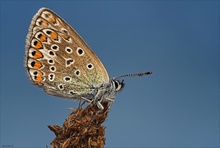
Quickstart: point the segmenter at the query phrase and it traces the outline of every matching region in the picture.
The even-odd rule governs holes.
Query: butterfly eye
[[[117,80],[113,80],[113,84],[115,87],[115,91],[118,92],[124,87],[124,82],[123,81],[121,82]]]
[[[117,81],[115,81],[114,85],[115,83],[115,88],[117,92],[120,88],[119,87],[119,82]]]

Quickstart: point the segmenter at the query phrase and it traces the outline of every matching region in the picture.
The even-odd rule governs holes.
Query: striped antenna
[[[127,74],[116,77],[112,78],[114,79],[118,79],[122,77],[138,77],[148,75],[153,73],[150,71],[143,73],[129,74]]]

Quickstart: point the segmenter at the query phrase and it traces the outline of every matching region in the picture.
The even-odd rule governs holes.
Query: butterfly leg
[[[86,101],[84,100],[80,100],[78,108],[81,109],[83,105],[84,105]]]
[[[105,109],[104,108],[100,101],[97,101],[96,103],[97,107],[101,110]]]
[[[93,101],[91,100],[90,100],[82,96],[81,98],[86,101],[90,103]]]
[[[115,97],[111,97],[113,98],[106,98],[107,101],[110,102],[109,107],[110,109],[113,104],[115,99]]]
[[[90,100],[84,97],[81,97],[82,99],[90,103],[94,102],[100,110],[103,110],[104,108],[101,103],[101,101],[95,100]]]

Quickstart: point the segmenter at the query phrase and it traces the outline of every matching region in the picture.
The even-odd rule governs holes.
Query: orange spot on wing
[[[53,25],[56,21],[54,17],[52,15],[49,20],[49,22],[53,23]]]
[[[38,73],[36,77],[35,76],[35,81],[39,82],[38,83],[38,85],[42,85],[42,83],[41,83],[43,80],[43,73],[39,71],[38,72]]]
[[[57,40],[58,38],[58,37],[57,33],[53,32],[50,34],[50,36],[53,40]]]
[[[47,40],[47,36],[43,35],[40,37],[40,41],[45,42]]]
[[[39,42],[34,46],[38,49],[43,47],[41,43],[42,42]]]
[[[43,79],[43,77],[39,76],[37,76],[36,79],[36,81],[41,82]]]
[[[36,69],[38,69],[43,66],[42,65],[40,62],[36,61],[33,68]]]
[[[70,38],[68,35],[62,35],[63,38],[67,40]]]
[[[44,20],[41,26],[43,28],[47,27],[48,25],[49,24],[45,21]]]
[[[36,51],[36,52],[33,58],[38,59],[38,58],[42,58],[43,56],[41,52],[37,50]]]
[[[42,74],[43,73],[39,71],[37,76],[36,79],[38,81],[42,81],[43,79]]]

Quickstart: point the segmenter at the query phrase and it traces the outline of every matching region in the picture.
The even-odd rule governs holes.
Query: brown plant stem
[[[64,122],[62,127],[61,127],[57,125],[49,125],[48,128],[55,133],[56,136],[54,140],[50,143],[51,147],[52,148],[103,148],[105,143],[105,126],[101,126],[102,123],[106,120],[109,110],[109,106],[108,102],[103,102],[102,104],[104,108],[105,109],[101,110],[97,107],[97,105],[91,103],[84,109],[80,108],[73,110],[68,117]]]

